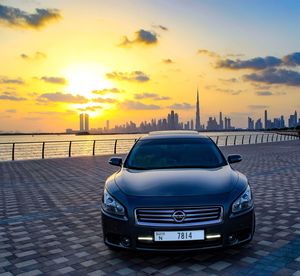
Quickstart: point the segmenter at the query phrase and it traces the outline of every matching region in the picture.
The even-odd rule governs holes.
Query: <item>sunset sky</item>
[[[89,1],[63,0],[56,1],[38,0],[0,1],[0,131],[63,131],[67,128],[79,129],[79,113],[86,112],[90,114],[90,126],[94,128],[103,127],[108,119],[111,126],[132,120],[136,122],[165,117],[172,108],[178,112],[182,121],[195,119],[195,104],[197,87],[199,88],[201,108],[201,123],[206,123],[209,116],[217,116],[220,111],[232,118],[232,124],[238,127],[246,127],[248,115],[255,119],[262,117],[264,109],[268,109],[271,117],[287,116],[300,108],[300,1],[280,0],[234,0],[99,0]]]

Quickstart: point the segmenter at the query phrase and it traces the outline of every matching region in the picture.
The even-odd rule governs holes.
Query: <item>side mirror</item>
[[[118,157],[112,157],[111,159],[110,157],[109,164],[116,166],[119,166],[119,168],[122,164],[122,158]]]
[[[233,155],[229,155],[227,158],[229,164],[236,163],[242,161],[242,156],[238,154],[231,154]]]

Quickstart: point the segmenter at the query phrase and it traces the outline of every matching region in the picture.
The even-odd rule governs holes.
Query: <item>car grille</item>
[[[206,207],[198,207],[190,208],[192,207],[178,208],[152,208],[154,209],[142,208],[136,209],[135,212],[136,223],[140,225],[157,226],[185,226],[206,225],[220,223],[223,217],[223,208],[220,206],[208,206]]]

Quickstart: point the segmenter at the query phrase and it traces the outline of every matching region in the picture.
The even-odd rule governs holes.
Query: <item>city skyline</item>
[[[201,124],[206,123],[215,114],[218,122],[220,110],[224,114],[222,120],[225,128],[225,113],[236,128],[247,128],[249,118],[265,118],[261,114],[267,109],[270,117],[289,116],[292,110],[300,111],[299,97],[300,75],[300,37],[294,34],[298,32],[300,2],[289,0],[283,2],[278,0],[256,0],[244,2],[231,0],[225,3],[220,0],[164,0],[106,0],[71,1],[33,1],[5,0],[0,3],[0,58],[3,65],[0,69],[0,132],[64,132],[66,128],[78,129],[78,118],[81,113],[87,113],[90,118],[90,128],[104,127],[109,119],[111,125],[119,125],[126,121],[134,121],[138,124],[153,118],[162,118],[171,110],[178,111],[183,122],[194,118],[195,127],[199,128],[195,119],[195,91],[199,88],[199,101],[202,107],[199,111]]]
[[[128,121],[120,125],[116,125],[110,129],[110,121],[107,119],[105,127],[101,128],[101,127],[89,129],[89,115],[84,113],[79,114],[79,130],[74,130],[70,128],[66,129],[66,133],[90,133],[94,134],[101,133],[130,133],[141,132],[146,133],[151,131],[174,130],[185,130],[208,131],[223,131],[242,130],[242,128],[236,128],[233,124],[230,117],[225,116],[223,121],[223,112],[219,111],[219,122],[216,118],[216,116],[210,116],[206,124],[205,123],[201,124],[200,110],[199,91],[197,87],[195,110],[195,120],[192,118],[185,122],[180,120],[180,114],[172,110],[167,115],[165,118],[153,118],[149,121],[142,121],[139,125],[132,121]],[[290,127],[295,127],[300,124],[300,117],[298,121],[297,111],[290,115],[288,119],[288,125],[286,125],[284,116],[282,115],[279,117],[272,120],[268,118],[268,110],[264,110],[264,123],[262,123],[262,118],[258,118],[255,122],[251,117],[248,117],[248,126],[244,130],[260,130]]]

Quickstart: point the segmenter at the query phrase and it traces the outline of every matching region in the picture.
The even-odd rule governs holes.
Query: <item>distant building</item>
[[[200,115],[200,109],[199,96],[198,87],[197,90],[197,94],[196,109],[196,121],[195,121],[196,123],[195,128],[197,131],[201,130]]]
[[[106,123],[106,129],[108,132],[109,128],[109,120],[107,120]]]
[[[254,130],[254,120],[252,118],[248,117],[248,130]]]
[[[224,121],[225,119],[225,130],[232,130],[233,128],[231,125],[231,118],[227,117],[225,117]]]
[[[263,125],[261,119],[258,119],[255,124],[255,129],[258,130],[259,130],[263,129]]]
[[[89,115],[87,114],[85,114],[85,124],[84,128],[85,132],[89,132]]]
[[[223,121],[222,116],[222,112],[220,112],[219,117],[219,129],[222,130],[224,129]]]
[[[84,130],[84,114],[80,114],[80,132],[83,132]]]
[[[69,128],[66,129],[66,134],[73,134],[74,133],[73,129]]]
[[[294,114],[290,115],[288,121],[288,126],[291,127],[296,127],[298,124],[298,118],[297,111],[295,111]]]
[[[268,114],[266,109],[264,112],[264,119],[265,125],[264,123],[264,128],[267,129],[269,128],[268,119]]]
[[[89,130],[89,115],[85,113],[81,113],[83,114],[80,114],[80,130],[78,131],[83,132],[88,132]]]
[[[207,123],[207,130],[212,131],[213,131],[218,129],[218,124],[215,117],[213,117],[215,118],[209,117],[209,119]]]

